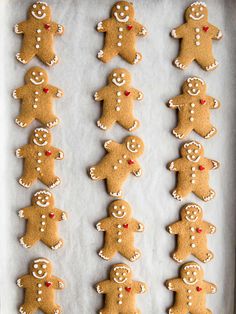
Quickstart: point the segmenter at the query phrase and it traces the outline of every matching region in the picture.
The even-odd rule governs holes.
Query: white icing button
[[[39,230],[42,232],[44,232],[44,229],[42,228]]]
[[[195,239],[195,236],[193,236],[189,237],[193,240]]]
[[[194,184],[195,182],[195,180],[191,180],[191,183]]]
[[[196,45],[199,46],[200,46],[200,42],[198,41],[196,41]]]
[[[42,299],[41,298],[37,298],[37,301],[40,302],[41,302]]]
[[[190,302],[188,302],[187,305],[190,306],[193,304]]]
[[[41,39],[40,37],[37,37],[37,40],[38,42],[42,40]]]
[[[191,174],[191,177],[196,177],[196,174]]]
[[[123,158],[126,159],[128,157],[125,155],[123,155]]]
[[[193,227],[192,227],[189,229],[193,232],[195,232],[195,228]]]
[[[47,224],[43,221],[43,222],[40,223],[43,225]]]
[[[197,28],[194,30],[198,33],[201,31],[199,30],[201,29]]]
[[[121,241],[123,240],[119,238],[117,241],[119,243],[123,242]]]
[[[192,122],[194,121],[194,118],[192,117],[191,116],[189,120]]]
[[[191,107],[194,108],[195,106],[194,102],[193,104],[192,102]]]
[[[190,289],[186,291],[189,293],[191,293],[193,291]]]
[[[119,167],[115,166],[113,168],[114,170],[118,170],[116,169]]]
[[[121,38],[124,36],[120,35],[118,37],[119,39],[123,39]]]
[[[37,102],[38,100],[38,98],[33,99]]]
[[[121,164],[123,161],[122,160],[118,160],[119,163]]]
[[[186,297],[190,300],[192,299],[192,296],[190,296]]]
[[[195,111],[194,110],[190,110],[190,113],[193,114],[194,114]]]
[[[197,169],[194,167],[191,168],[193,172],[194,171]]]
[[[122,231],[121,233],[120,231],[116,234],[121,235],[122,235]]]
[[[117,46],[121,47],[119,46],[122,46],[122,44],[123,43],[119,42],[118,41]]]
[[[200,39],[200,35],[196,35],[196,37],[195,35],[196,39]]]
[[[37,294],[38,292],[38,294],[42,294],[42,290],[38,290]]]
[[[117,99],[117,103],[121,103],[121,99]]]
[[[123,294],[118,294],[118,297],[121,298],[123,297]]]
[[[123,30],[123,28],[121,27],[119,27],[119,31],[122,32]]]
[[[42,153],[40,152],[38,152],[38,156],[42,156]]]
[[[39,171],[42,169],[39,167],[37,167],[36,170]]]
[[[41,160],[39,159],[36,161],[39,163],[41,163]]]
[[[33,107],[34,108],[36,109],[38,106],[34,104]]]
[[[36,46],[36,49],[38,49],[40,48],[40,45],[36,44],[35,48]]]
[[[196,246],[193,242],[191,245],[192,248],[195,248]]]
[[[38,95],[40,93],[37,91],[35,91],[35,94]]]
[[[44,215],[42,215],[41,218],[46,218],[46,216]]]
[[[39,29],[36,30],[37,33],[41,33],[41,30]]]
[[[120,107],[118,105],[116,108],[116,111],[120,111]]]
[[[121,92],[119,90],[117,93],[117,96],[121,96]]]
[[[119,287],[118,290],[121,291],[123,290],[122,287]]]
[[[116,226],[120,229],[122,226],[119,224]]]
[[[118,304],[122,304],[122,303],[121,299],[119,302],[118,300]]]
[[[42,284],[37,284],[37,285],[39,288],[42,287]]]

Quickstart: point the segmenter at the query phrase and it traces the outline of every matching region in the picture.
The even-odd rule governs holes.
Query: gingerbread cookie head
[[[37,1],[37,2],[31,5],[28,12],[28,17],[30,20],[34,20],[41,21],[45,23],[50,22],[51,18],[51,11],[49,6],[45,2]]]
[[[124,146],[125,144],[127,151],[128,149],[129,154],[131,153],[134,157],[138,157],[142,155],[144,151],[144,144],[142,140],[138,137],[134,136],[127,136],[124,141]]]
[[[202,22],[206,22],[208,19],[208,11],[205,3],[200,1],[197,1],[193,3],[186,9],[185,14],[185,18],[187,22],[190,21],[197,22],[201,21]]]
[[[202,220],[203,216],[201,207],[196,204],[189,204],[185,206],[181,209],[181,218],[184,222],[185,221],[192,223]]]
[[[124,284],[132,280],[132,275],[130,267],[125,264],[119,263],[121,264],[117,264],[113,265],[113,266],[110,272],[110,280],[111,280],[118,284]]]
[[[206,93],[206,86],[205,82],[201,79],[197,77],[190,77],[184,82],[183,87],[183,93],[189,95],[189,96],[198,97],[201,95]]]
[[[117,68],[113,70],[109,76],[108,79],[109,84],[113,84],[118,87],[125,87],[126,85],[130,85],[131,81],[131,76],[129,72],[126,69],[122,68]]]
[[[181,267],[180,274],[181,278],[186,285],[194,285],[198,282],[203,280],[203,272],[201,268],[197,263],[193,262],[190,262],[185,264]]]
[[[43,68],[39,67],[32,67],[32,68],[28,70],[25,76],[25,81],[27,84],[31,84],[33,86],[38,86],[43,87],[47,85],[48,81],[48,77],[47,73]]]
[[[134,19],[134,14],[135,16],[133,4],[126,1],[120,1],[116,3],[115,4],[112,8],[111,14],[113,18],[115,18],[117,22],[123,23],[127,23],[129,21]]]
[[[30,264],[30,274],[35,278],[40,280],[50,278],[52,274],[52,266],[49,260],[48,260],[44,258],[40,258],[35,260]]]
[[[204,152],[203,148],[201,144],[195,141],[190,141],[192,142],[188,142],[182,145],[181,149],[181,153],[182,157],[186,158],[188,161],[197,163],[201,158],[204,154]]]
[[[52,141],[50,132],[47,129],[43,128],[36,128],[36,129],[32,131],[30,138],[30,143],[40,147],[49,146],[51,145],[51,141]]]
[[[40,190],[35,193],[32,198],[32,204],[33,206],[37,206],[42,208],[46,208],[53,207],[54,205],[54,200],[53,196],[49,191],[45,190]]]
[[[125,201],[123,200],[117,200],[113,202],[109,205],[108,211],[110,217],[115,218],[121,220],[124,218],[124,219],[128,219],[131,218],[132,212],[130,205]]]

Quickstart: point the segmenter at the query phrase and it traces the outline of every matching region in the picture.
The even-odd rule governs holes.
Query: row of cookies
[[[187,68],[194,59],[204,70],[209,71],[215,69],[218,64],[213,55],[212,50],[212,39],[221,39],[222,35],[220,30],[208,22],[208,12],[206,4],[200,1],[196,1],[189,6],[185,12],[185,18],[186,22],[182,25],[172,30],[171,34],[173,38],[181,39],[181,43],[179,56],[173,62],[175,66],[183,70]],[[194,76],[187,79],[182,86],[182,94],[175,97],[169,100],[168,104],[170,108],[178,110],[178,125],[171,131],[177,139],[184,140],[193,130],[204,139],[210,139],[217,131],[210,121],[210,109],[216,109],[220,107],[220,102],[216,99],[206,94],[206,83],[200,78]],[[169,163],[168,169],[177,173],[177,181],[176,186],[172,192],[172,196],[180,202],[181,200],[192,192],[202,200],[206,202],[214,198],[215,192],[209,185],[209,171],[219,168],[219,162],[204,157],[204,150],[202,145],[195,140],[191,140],[182,144],[180,150],[181,157]],[[176,248],[172,254],[172,258],[178,263],[182,263],[191,255],[204,263],[211,261],[215,255],[207,248],[207,235],[215,233],[216,229],[214,225],[203,220],[203,210],[198,204],[190,203],[182,207],[180,213],[181,219],[167,227],[168,232],[176,236]],[[180,277],[175,279],[167,280],[166,285],[169,290],[175,292],[175,300],[173,306],[169,308],[169,314],[180,313],[212,313],[206,306],[206,294],[211,294],[216,292],[216,286],[204,280],[204,276],[202,268],[198,263],[191,261],[182,265],[180,269]]]
[[[126,1],[119,1],[113,5],[110,18],[98,23],[97,28],[98,32],[105,33],[105,43],[103,49],[99,51],[97,56],[102,62],[106,63],[114,57],[118,55],[131,64],[135,64],[141,61],[142,55],[135,49],[136,36],[144,36],[147,32],[145,28],[134,19],[134,8],[133,4]],[[94,96],[95,100],[102,102],[102,115],[97,122],[97,126],[104,131],[110,129],[116,122],[129,132],[133,132],[138,128],[140,123],[133,115],[133,104],[134,100],[142,100],[143,96],[142,92],[132,87],[131,82],[131,74],[125,68],[116,68],[108,75],[108,85],[97,91]],[[90,177],[94,180],[105,180],[108,194],[115,198],[123,198],[122,187],[129,174],[133,174],[137,177],[141,176],[142,171],[137,159],[143,154],[144,148],[144,143],[138,136],[127,136],[121,144],[110,139],[104,143],[106,154],[98,164],[90,167],[89,172]],[[120,253],[124,257],[132,262],[136,261],[141,255],[140,250],[134,247],[134,233],[144,231],[144,225],[132,217],[132,213],[131,206],[124,199],[115,199],[108,207],[108,217],[98,222],[96,226],[98,231],[105,232],[104,241],[104,245],[99,251],[99,256],[107,261],[112,259],[116,253]],[[98,294],[105,294],[105,305],[99,312],[100,314],[111,313],[140,313],[135,304],[135,295],[140,294],[145,292],[147,288],[145,283],[132,280],[132,274],[131,267],[123,263],[112,265],[109,279],[98,283],[96,287]]]
[[[29,143],[16,150],[16,157],[24,159],[23,169],[23,173],[18,182],[25,188],[29,188],[37,179],[48,187],[53,188],[60,184],[60,178],[54,174],[54,160],[62,160],[65,154],[59,149],[52,146],[52,137],[50,129],[58,124],[59,120],[55,115],[53,111],[53,98],[59,98],[63,96],[63,92],[58,88],[48,83],[48,76],[45,69],[38,66],[33,66],[25,73],[25,85],[18,88],[13,91],[13,97],[21,101],[20,113],[15,120],[16,124],[22,128],[26,128],[36,119],[42,126],[38,127],[31,132]],[[64,30],[63,26],[52,21],[51,16],[51,8],[44,2],[38,1],[29,7],[27,20],[15,25],[15,33],[23,35],[23,41],[20,52],[16,54],[17,60],[24,64],[29,63],[33,57],[37,56],[45,65],[52,66],[58,62],[58,58],[54,51],[53,45],[54,35],[62,35]],[[55,207],[53,194],[47,190],[39,190],[33,194],[31,205],[21,209],[18,214],[20,218],[27,220],[26,230],[25,234],[19,240],[21,244],[24,248],[30,248],[40,240],[47,246],[53,250],[59,249],[63,244],[63,240],[59,237],[57,227],[58,222],[67,219],[67,214]],[[17,279],[17,285],[25,291],[24,301],[19,308],[19,314],[35,313],[38,309],[45,313],[61,314],[61,307],[55,303],[54,289],[64,289],[64,282],[59,278],[52,275],[52,263],[46,258],[38,258],[30,262],[29,273]]]

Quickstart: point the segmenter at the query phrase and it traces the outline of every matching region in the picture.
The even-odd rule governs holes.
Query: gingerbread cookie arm
[[[180,109],[180,107],[184,105],[184,100],[185,96],[183,95],[179,95],[169,100],[168,104],[168,108],[169,107],[173,109]]]
[[[209,234],[212,234],[216,232],[216,227],[214,225],[207,222],[203,222],[203,227],[207,230],[205,231]]]
[[[214,170],[219,168],[220,166],[219,162],[217,162],[217,161],[205,158],[204,159],[203,164],[204,164],[207,170]]]
[[[67,213],[64,211],[56,208],[52,211],[55,213],[55,219],[59,220],[57,221],[67,220]]]
[[[207,294],[213,294],[217,292],[217,289],[216,285],[215,285],[212,283],[205,281],[203,281],[205,290]]]
[[[30,151],[30,146],[31,145],[27,144],[25,145],[20,148],[16,150],[16,157],[19,158],[23,158],[27,157],[27,156]]]
[[[23,21],[23,22],[18,23],[14,26],[14,30],[16,34],[24,34],[27,24],[27,21]]]
[[[139,36],[146,36],[147,32],[146,28],[141,24],[135,21],[132,23],[134,28],[135,33]]]
[[[133,230],[135,232],[143,232],[144,230],[144,225],[140,222],[134,219],[132,219],[130,225],[131,230]]]
[[[23,99],[27,94],[28,88],[25,86],[21,86],[23,87],[20,87],[14,90],[12,94],[13,98],[16,99]]]
[[[57,35],[62,35],[64,32],[64,27],[60,24],[55,23],[57,22],[51,22],[50,25],[50,29],[49,31],[54,34]]]
[[[110,218],[106,218],[101,220],[96,224],[96,229],[99,231],[106,231],[109,226],[109,224]]]
[[[168,165],[168,169],[171,171],[176,171],[176,172],[180,171],[181,167],[181,165],[182,159],[180,158],[178,159],[177,159],[173,161],[171,161]]]
[[[175,235],[179,234],[179,233],[182,228],[182,224],[181,222],[177,222],[173,224],[172,224],[167,227],[169,233],[172,234],[177,234]]]
[[[61,98],[63,95],[63,91],[56,87],[51,85],[47,85],[48,90],[49,89],[52,96],[57,98]]]
[[[104,147],[107,152],[116,151],[114,150],[119,149],[119,147],[123,144],[120,144],[114,141],[110,140],[109,140],[104,143]]]
[[[111,25],[112,20],[111,19],[107,19],[105,20],[104,20],[98,23],[97,26],[97,31],[100,32],[107,32],[109,28]]]
[[[208,25],[209,27],[209,35],[210,35],[212,39],[218,40],[222,38],[223,35],[222,34],[221,30],[214,25],[210,24]]]
[[[52,158],[53,157],[55,158],[53,159],[62,160],[64,158],[64,154],[63,151],[62,151],[59,149],[55,147],[51,147]]]
[[[147,288],[146,284],[142,282],[138,281],[133,281],[133,284],[132,284],[134,292],[137,294],[141,294],[146,292]]]
[[[110,290],[111,283],[110,280],[106,280],[104,281],[98,282],[96,286],[96,291],[100,294],[105,294],[109,292]]]
[[[51,283],[52,282],[54,290],[55,289],[60,290],[64,289],[64,285],[65,287],[63,280],[55,276],[52,276],[50,279]]]
[[[135,163],[131,165],[130,173],[131,173],[137,177],[141,176],[142,172],[142,169],[140,165],[136,160]]]
[[[29,275],[24,275],[20,277],[17,279],[17,283],[16,281],[18,287],[22,288],[26,288],[31,287],[31,276]]]
[[[174,38],[178,39],[182,38],[186,35],[187,29],[187,24],[183,24],[176,28],[171,31],[171,36]]]
[[[166,287],[169,289],[167,290],[173,291],[177,291],[181,289],[181,284],[182,280],[177,278],[172,279],[166,281]]]
[[[20,218],[29,219],[32,215],[31,216],[32,212],[32,211],[34,208],[32,207],[25,207],[27,208],[23,208],[18,211],[18,215]]]
[[[101,101],[105,99],[108,89],[107,87],[104,87],[102,88],[96,92],[95,91],[94,97],[95,101]]]
[[[207,101],[208,104],[210,109],[216,109],[220,108],[221,104],[219,101],[214,98],[210,96],[208,96],[206,97]]]
[[[132,95],[134,100],[138,100],[139,101],[143,99],[143,97],[144,97],[142,92],[134,88],[131,89]]]

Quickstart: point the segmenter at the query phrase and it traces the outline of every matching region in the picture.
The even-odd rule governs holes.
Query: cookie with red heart
[[[104,240],[104,244],[103,248],[99,252],[99,256],[106,260],[112,259],[116,253],[119,253],[126,258],[132,262],[140,258],[141,254],[140,250],[136,249],[134,246],[134,232],[143,232],[144,228],[144,225],[132,217],[132,210],[130,205],[126,201],[122,200],[116,200],[109,205],[108,210],[108,217],[103,219],[98,222],[96,226],[97,230],[105,232]]]

